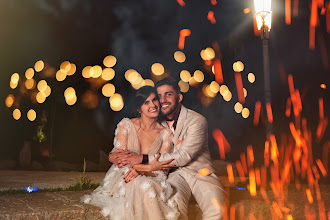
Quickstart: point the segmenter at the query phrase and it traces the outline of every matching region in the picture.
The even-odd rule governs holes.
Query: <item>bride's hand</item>
[[[165,161],[162,162],[158,161],[161,155],[160,152],[157,157],[151,162],[150,167],[151,171],[167,170],[175,166],[175,164],[171,164],[171,162],[175,159],[172,159]]]
[[[131,156],[131,154],[125,150],[121,149],[118,149],[116,150],[112,153],[109,154],[109,161],[114,164],[116,165],[120,165],[121,161],[125,158]]]
[[[142,163],[143,155],[139,155],[135,153],[130,151],[126,151],[127,153],[126,157],[122,157],[120,158],[118,167],[127,166],[125,165],[130,165],[134,166],[135,165],[140,164]]]
[[[124,176],[125,182],[127,183],[131,181],[139,175],[139,173],[133,168],[131,168]]]

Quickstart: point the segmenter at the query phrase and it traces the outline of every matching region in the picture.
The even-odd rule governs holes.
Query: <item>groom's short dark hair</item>
[[[167,77],[163,79],[157,82],[156,81],[155,87],[156,89],[161,86],[166,85],[172,86],[175,91],[179,94],[181,93],[180,88],[176,80],[171,77]]]

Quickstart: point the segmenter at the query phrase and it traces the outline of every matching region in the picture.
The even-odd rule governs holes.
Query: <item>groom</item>
[[[109,155],[110,162],[122,166],[128,164],[134,165],[141,163],[148,163],[152,161],[159,169],[164,169],[172,167],[171,163],[175,164],[168,176],[168,182],[172,185],[176,192],[174,198],[178,205],[179,210],[181,214],[179,219],[187,219],[189,197],[193,194],[199,206],[203,213],[203,219],[214,220],[221,219],[222,214],[223,190],[220,182],[218,178],[215,174],[215,170],[212,165],[211,158],[208,147],[208,128],[206,119],[201,115],[191,110],[184,107],[181,103],[183,97],[176,81],[172,78],[166,78],[156,83],[156,87],[161,107],[161,112],[167,118],[163,125],[170,128],[174,135],[173,141],[174,145],[172,153],[163,153],[158,161],[153,161],[157,155],[137,155],[132,153],[130,157],[123,157],[122,154],[115,152]],[[207,173],[199,176],[198,171],[202,169]]]

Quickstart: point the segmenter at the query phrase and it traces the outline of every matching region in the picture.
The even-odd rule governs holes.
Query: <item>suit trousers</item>
[[[213,173],[207,176],[201,177],[196,173],[188,172],[182,169],[178,169],[173,172],[169,174],[168,181],[172,186],[175,190],[174,199],[178,205],[178,208],[180,212],[180,220],[187,220],[188,205],[191,194],[194,196],[203,214],[203,220],[217,220],[221,219],[222,215],[222,205],[224,198],[224,191],[220,182],[219,178]]]

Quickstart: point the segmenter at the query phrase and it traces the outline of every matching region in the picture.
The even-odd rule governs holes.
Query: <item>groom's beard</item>
[[[179,99],[178,96],[175,100],[174,104],[169,110],[166,114],[162,111],[161,110],[162,115],[166,116],[170,115],[174,112],[176,111],[174,110],[177,110],[179,104],[178,99]]]

